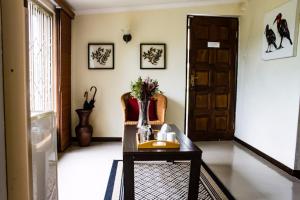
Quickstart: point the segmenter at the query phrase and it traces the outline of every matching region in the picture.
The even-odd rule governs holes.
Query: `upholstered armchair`
[[[157,94],[155,95],[154,95],[150,103],[148,116],[149,114],[149,124],[152,125],[160,125],[164,124],[165,120],[165,115],[167,107],[167,97],[161,94]],[[130,92],[126,93],[121,96],[121,100],[124,118],[124,124],[127,125],[137,125],[138,121],[138,107],[137,100],[132,97],[131,98]]]

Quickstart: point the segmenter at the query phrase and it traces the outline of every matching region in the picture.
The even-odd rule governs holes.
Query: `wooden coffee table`
[[[181,145],[179,149],[138,149],[136,143],[136,136],[137,130],[136,126],[124,126],[123,147],[123,158],[124,190],[124,200],[134,200],[134,161],[164,161],[189,160],[191,161],[191,165],[189,182],[188,199],[191,200],[198,200],[199,181],[200,173],[201,158],[202,152],[197,146],[193,144],[191,140],[182,133],[179,130],[175,125],[171,125],[173,131],[176,132],[176,136]],[[159,129],[161,126],[152,126],[153,129]]]

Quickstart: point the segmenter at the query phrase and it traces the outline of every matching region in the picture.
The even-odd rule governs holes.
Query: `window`
[[[30,94],[30,104],[31,112],[45,112],[54,110],[54,95],[53,72],[53,36],[53,15],[41,6],[36,3],[32,1],[28,1],[29,30],[29,52]]]
[[[56,136],[57,132],[56,125],[56,119],[54,111],[55,105],[54,97],[55,87],[54,71],[53,52],[55,42],[53,39],[53,24],[54,18],[53,11],[46,3],[49,1],[39,0],[28,0],[28,6],[29,52],[29,68],[30,100],[31,122],[31,131],[30,135],[31,145],[31,158],[32,164],[31,168],[32,176],[32,192],[33,200],[53,199],[57,199],[57,140]]]

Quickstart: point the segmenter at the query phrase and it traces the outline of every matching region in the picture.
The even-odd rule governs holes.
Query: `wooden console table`
[[[138,149],[136,143],[136,134],[137,130],[136,126],[124,126],[123,147],[123,154],[124,194],[124,200],[134,200],[134,161],[150,161],[189,160],[191,161],[190,177],[189,181],[188,200],[197,200],[198,198],[200,170],[202,152],[197,146],[193,144],[191,140],[182,133],[179,130],[175,125],[171,125],[172,129],[176,134],[177,139],[181,145],[179,149]],[[161,126],[151,126],[155,129],[159,129]]]

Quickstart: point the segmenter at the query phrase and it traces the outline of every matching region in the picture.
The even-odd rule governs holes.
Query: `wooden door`
[[[64,151],[71,143],[71,83],[71,19],[69,15],[62,9],[57,9],[58,27],[58,57],[57,55],[58,63],[57,77],[58,83],[58,90],[57,101],[58,109],[57,107],[58,113],[58,151]]]
[[[237,51],[238,47],[238,19],[234,18],[211,17],[203,16],[188,16],[189,34],[189,44],[190,48],[188,60],[189,64],[188,76],[189,80],[188,115],[188,136],[193,140],[228,140],[233,139],[234,133],[235,108],[236,88]]]

